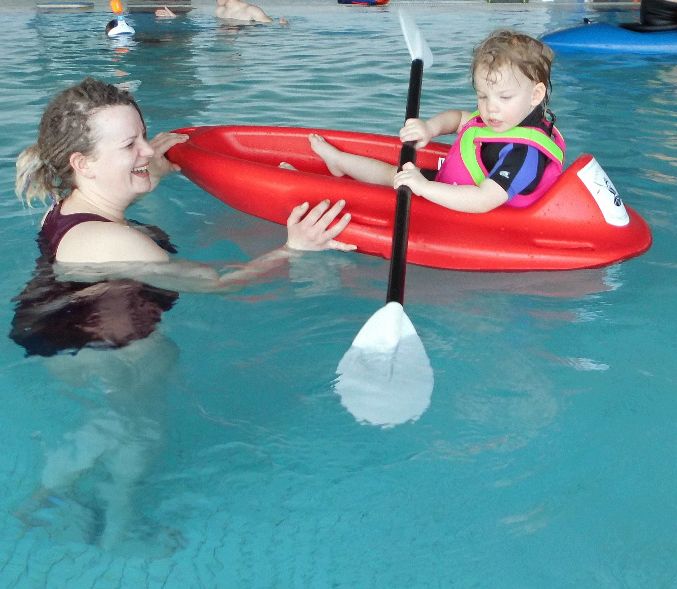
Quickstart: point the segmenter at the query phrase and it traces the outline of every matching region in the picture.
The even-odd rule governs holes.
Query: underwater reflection
[[[156,330],[164,312],[169,310],[178,298],[178,293],[150,286],[135,280],[106,280],[90,283],[57,280],[51,264],[39,259],[32,279],[15,299],[16,307],[10,337],[25,349],[27,356],[40,356],[53,379],[74,403],[72,414],[78,423],[55,440],[44,442],[44,461],[39,487],[15,513],[28,527],[44,529],[54,543],[73,542],[89,543],[114,552],[137,553],[142,547],[144,555],[164,556],[174,551],[181,543],[180,535],[155,523],[143,513],[144,487],[166,440],[167,386],[179,355],[177,344]],[[67,415],[59,423],[70,423]]]

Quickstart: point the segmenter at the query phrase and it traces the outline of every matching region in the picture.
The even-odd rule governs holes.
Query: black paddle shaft
[[[395,301],[403,305],[406,268],[406,262],[412,190],[406,186],[400,186],[397,191],[397,197],[393,233],[390,270],[386,303]],[[412,118],[418,118],[422,85],[423,63],[422,59],[414,59],[411,64],[406,113],[405,121]],[[415,163],[416,157],[415,142],[411,141],[403,144],[400,155],[399,170],[407,162]]]

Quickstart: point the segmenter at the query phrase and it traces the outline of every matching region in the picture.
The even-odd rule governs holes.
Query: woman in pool
[[[28,200],[52,198],[54,202],[44,219],[38,238],[40,254],[34,276],[18,297],[10,337],[30,355],[45,356],[44,364],[69,395],[83,394],[83,424],[68,429],[56,443],[46,444],[45,462],[38,489],[15,513],[29,525],[49,525],[56,517],[59,524],[51,526],[50,534],[73,534],[105,549],[129,548],[137,535],[155,534],[154,544],[163,556],[175,549],[177,540],[172,531],[140,519],[139,488],[166,438],[167,390],[173,382],[167,377],[178,363],[179,349],[166,335],[155,329],[163,313],[174,305],[180,290],[219,292],[231,290],[281,265],[299,250],[355,249],[334,239],[349,222],[349,215],[343,215],[332,229],[327,226],[340,215],[344,203],[322,203],[311,210],[306,203],[295,207],[288,218],[288,244],[223,276],[210,266],[170,260],[175,250],[162,230],[126,220],[125,209],[140,196],[154,189],[163,176],[178,169],[164,155],[171,146],[186,140],[184,135],[164,133],[147,142],[144,119],[132,96],[111,85],[89,78],[57,95],[47,107],[41,121],[38,142],[21,153],[17,163],[17,192]]]
[[[303,250],[356,249],[333,239],[346,227],[351,217],[345,213],[333,227],[328,227],[340,214],[344,204],[341,200],[332,206],[326,200],[310,210],[307,202],[292,209],[287,224],[288,237],[286,245],[254,260],[239,269],[221,274],[211,266],[170,259],[175,250],[164,231],[126,220],[125,211],[140,196],[154,189],[163,176],[179,169],[164,157],[170,147],[188,138],[184,135],[163,132],[148,142],[142,113],[130,94],[104,82],[89,78],[57,95],[47,107],[41,121],[38,142],[21,153],[17,162],[16,192],[27,200],[52,198],[54,202],[43,221],[38,240],[41,255],[35,277],[20,296],[11,336],[29,352],[45,355],[88,347],[120,347],[151,334],[163,311],[171,307],[179,294],[173,291],[217,292],[231,290],[276,268]]]
[[[170,147],[187,139],[183,134],[161,133],[149,142],[146,138],[146,127],[139,108],[130,94],[103,82],[88,77],[79,84],[63,91],[49,104],[42,118],[38,142],[21,153],[17,162],[16,192],[27,200],[52,198],[55,202],[46,216],[39,237],[41,249],[53,261],[76,264],[115,262],[170,262],[170,252],[140,227],[131,226],[125,217],[125,211],[138,197],[154,189],[163,176],[179,169],[165,158],[165,154]],[[329,224],[336,219],[345,203],[339,201],[331,208],[326,200],[309,211],[307,202],[295,207],[288,218],[288,238],[285,246],[265,256],[265,261],[288,259],[297,250],[337,249],[347,251],[356,248],[333,240],[349,222],[350,216],[346,213],[333,228],[328,229]],[[239,276],[210,274],[202,267],[198,275],[205,278],[198,290],[217,290],[229,287]],[[250,263],[245,271],[249,274],[259,271],[261,259]],[[173,273],[174,269],[168,264],[153,270]],[[186,271],[186,266],[181,264],[180,271]]]
[[[562,169],[564,142],[554,125],[554,117],[546,108],[549,98],[551,65],[554,55],[546,45],[526,35],[508,31],[496,31],[475,49],[472,65],[473,84],[477,94],[478,111],[473,113],[459,110],[445,111],[426,121],[419,119],[408,119],[400,132],[402,142],[415,141],[417,148],[423,148],[434,137],[454,133],[458,136],[442,167],[429,178],[411,163],[405,164],[402,171],[387,163],[340,151],[314,133],[309,139],[313,150],[322,157],[332,173],[338,176],[347,175],[361,181],[397,187],[405,184],[415,193],[433,202],[457,211],[479,213],[489,211],[503,204],[522,206],[534,201],[550,187]]]

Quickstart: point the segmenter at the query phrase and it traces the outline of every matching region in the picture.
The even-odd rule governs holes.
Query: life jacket
[[[559,131],[553,125],[551,138],[539,127],[516,127],[506,132],[494,132],[485,125],[476,110],[471,119],[460,130],[457,137],[438,172],[435,180],[442,183],[464,185],[479,185],[487,178],[488,172],[481,160],[480,153],[482,144],[492,142],[525,144],[533,146],[548,158],[543,174],[535,190],[528,194],[516,194],[505,204],[515,207],[524,207],[533,203],[549,189],[562,172],[564,158],[565,142]]]

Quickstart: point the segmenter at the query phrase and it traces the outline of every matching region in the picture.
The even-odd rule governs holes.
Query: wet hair
[[[78,84],[68,88],[57,94],[47,106],[41,118],[37,143],[25,149],[17,158],[15,191],[19,198],[23,198],[30,204],[32,200],[38,199],[44,202],[50,196],[57,201],[63,199],[75,189],[75,177],[69,160],[73,153],[81,153],[88,157],[95,152],[97,139],[90,124],[91,117],[102,109],[120,105],[129,105],[136,109],[145,128],[143,116],[131,94],[112,85],[88,76]]]
[[[548,104],[552,87],[550,77],[554,53],[549,47],[540,41],[524,34],[509,30],[498,30],[494,32],[474,49],[471,70],[474,85],[474,76],[478,68],[485,67],[489,75],[493,74],[500,68],[507,65],[517,68],[531,81],[544,84],[546,91],[543,106]]]

